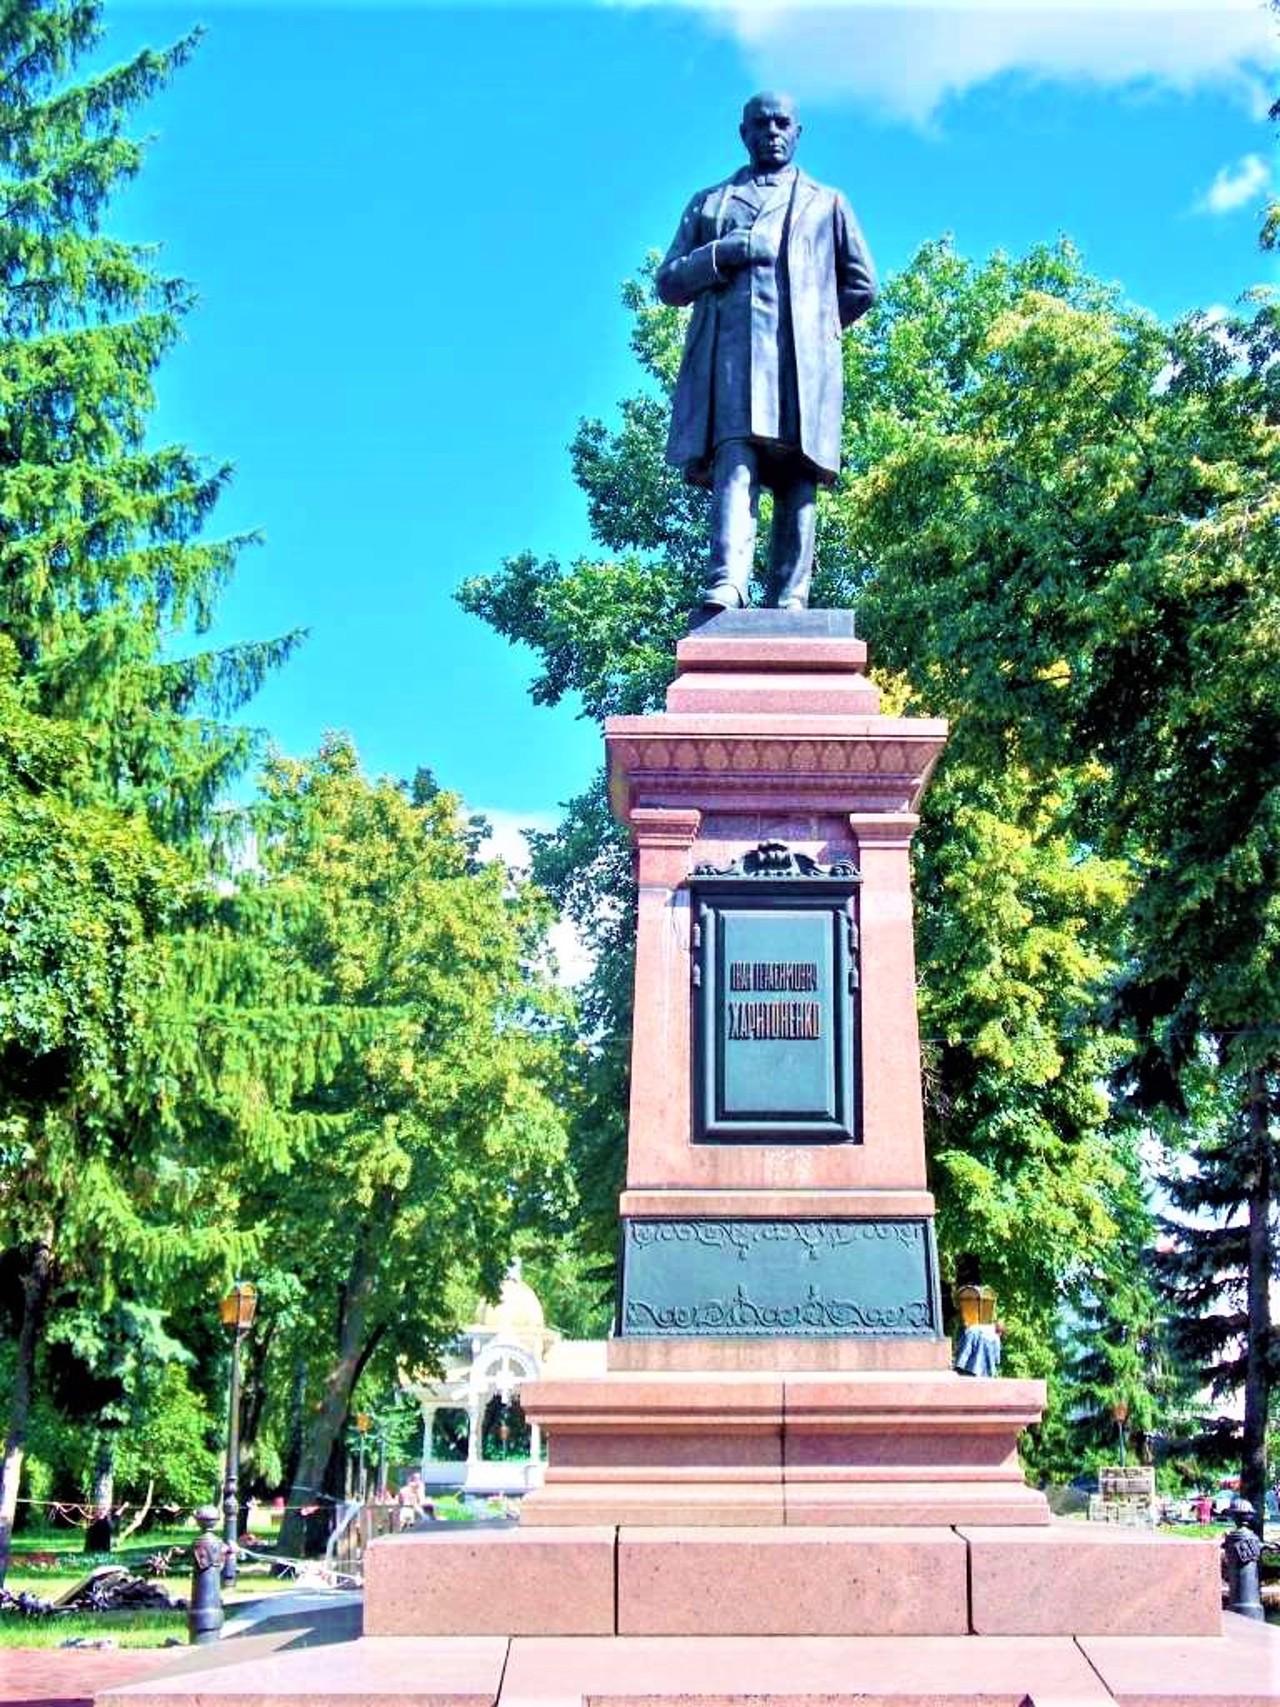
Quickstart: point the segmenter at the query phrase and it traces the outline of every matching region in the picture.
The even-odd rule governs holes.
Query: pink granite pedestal
[[[677,675],[659,715],[611,720],[606,731],[612,805],[633,833],[639,891],[635,1007],[626,1183],[619,1207],[624,1227],[669,1224],[693,1231],[712,1224],[919,1230],[933,1268],[932,1321],[906,1331],[754,1337],[640,1333],[624,1314],[602,1379],[526,1384],[521,1402],[551,1442],[546,1484],[523,1502],[529,1525],[628,1523],[821,1527],[842,1525],[1047,1524],[1045,1500],[1023,1484],[1015,1437],[1043,1411],[1043,1383],[972,1381],[953,1375],[939,1311],[924,1149],[909,856],[919,800],[946,738],[940,720],[885,717],[846,613],[815,613],[790,625],[774,612],[721,617],[679,642]],[[763,843],[777,843],[823,867],[856,866],[858,1141],[700,1141],[694,1114],[691,878],[697,869],[729,867]]]

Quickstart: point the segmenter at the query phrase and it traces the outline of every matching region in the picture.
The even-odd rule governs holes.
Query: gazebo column
[[[472,1393],[468,1403],[468,1437],[467,1460],[468,1464],[479,1463],[481,1459],[481,1439],[484,1408],[484,1400],[482,1394]]]
[[[439,1405],[422,1401],[421,1406],[423,1425],[422,1444],[420,1458],[421,1473],[425,1479],[428,1464],[433,1458],[434,1424]]]

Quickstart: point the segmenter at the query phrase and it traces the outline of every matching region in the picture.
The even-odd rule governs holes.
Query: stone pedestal
[[[606,734],[612,806],[633,834],[639,891],[635,1011],[619,1313],[604,1380],[526,1385],[521,1402],[552,1437],[546,1487],[524,1501],[526,1523],[870,1524],[1047,1523],[1046,1502],[1023,1485],[1014,1442],[1044,1406],[1040,1382],[973,1382],[953,1375],[943,1325],[924,1149],[909,858],[918,802],[947,735],[942,721],[884,716],[850,612],[724,612],[681,641],[663,713],[610,720]]]

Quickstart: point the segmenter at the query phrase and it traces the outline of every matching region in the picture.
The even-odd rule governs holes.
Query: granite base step
[[[665,1707],[1115,1707],[1256,1707],[1280,1701],[1280,1632],[1227,1614],[1220,1635],[1196,1637],[926,1637],[372,1638],[163,1678],[97,1695],[96,1707],[380,1707]]]
[[[543,1428],[551,1443],[544,1483],[522,1501],[521,1524],[557,1527],[579,1524],[726,1525],[1048,1525],[1051,1516],[1043,1493],[1026,1486],[1017,1451],[1018,1435],[1043,1414],[1045,1386],[1037,1380],[967,1379],[949,1371],[768,1372],[669,1370],[540,1380],[521,1387],[524,1414]]]
[[[377,1539],[367,1551],[364,1631],[367,1636],[484,1635],[576,1636],[1063,1635],[1216,1635],[1221,1624],[1219,1551],[1213,1541],[1173,1539],[1135,1530],[1064,1523],[1037,1527],[692,1527],[616,1526],[419,1532]]]

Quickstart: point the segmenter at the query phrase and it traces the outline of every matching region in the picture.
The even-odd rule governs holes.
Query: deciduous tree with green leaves
[[[1234,1190],[1246,1297],[1238,1374],[1243,1380],[1242,1487],[1259,1510],[1265,1475],[1265,1427],[1276,1357],[1268,1294],[1276,1271],[1274,1158],[1280,1110],[1280,513],[1280,312],[1267,298],[1226,319],[1195,314],[1168,328],[1096,289],[1026,280],[956,364],[946,407],[884,439],[882,453],[849,494],[851,535],[877,566],[862,607],[873,642],[942,711],[960,688],[959,736],[994,769],[1025,761],[1043,789],[1073,773],[1069,826],[1076,848],[1123,863],[1128,875],[1106,1017],[1124,1049],[1111,1077],[1129,1118],[1187,1128],[1208,1060],[1214,1064],[1217,1127],[1226,1171],[1203,1152],[1203,1175],[1177,1187],[1220,1221]]]
[[[563,1163],[571,1043],[570,1010],[549,975],[544,942],[551,915],[545,899],[496,863],[480,862],[457,798],[421,782],[414,790],[365,778],[349,740],[334,737],[309,762],[275,761],[268,767],[257,822],[260,869],[241,880],[247,897],[279,898],[276,972],[303,971],[316,1007],[341,1017],[342,1045],[293,1098],[298,1132],[286,1169],[260,1168],[245,1209],[262,1218],[271,1265],[294,1279],[294,1326],[279,1348],[283,1365],[300,1337],[308,1344],[310,1410],[280,1545],[286,1554],[303,1551],[302,1507],[336,1491],[331,1478],[356,1383],[375,1358],[388,1385],[401,1355],[420,1360],[455,1329],[458,1286],[495,1293],[519,1229],[564,1215],[567,1187]]]

